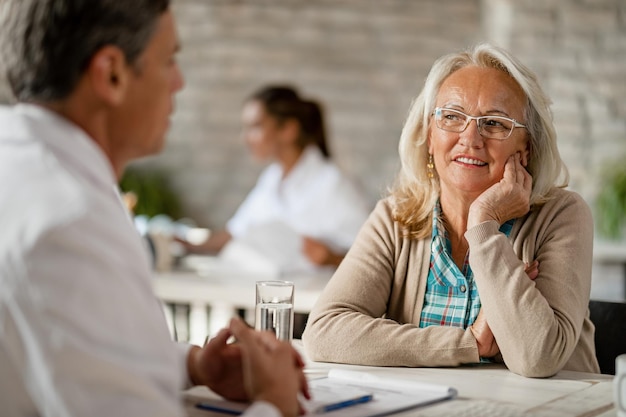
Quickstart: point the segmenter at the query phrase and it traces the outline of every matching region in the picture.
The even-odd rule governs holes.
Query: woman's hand
[[[474,336],[477,342],[480,357],[488,358],[494,356],[499,352],[499,348],[492,332],[488,324],[482,307],[477,318],[470,328],[470,330]],[[539,262],[535,260],[531,263],[525,265],[525,271],[528,277],[533,280],[539,275]]]
[[[473,324],[470,326],[470,330],[475,338],[477,343],[479,356],[482,358],[489,358],[494,356],[500,351],[497,343],[484,315],[484,310],[481,308],[477,317]]]
[[[326,245],[322,242],[309,237],[303,237],[302,244],[302,251],[309,261],[316,265],[325,266],[325,265],[338,266],[343,259],[343,256],[335,253]]]
[[[522,164],[522,155],[518,152],[508,158],[505,167],[503,178],[498,182],[483,192],[472,204],[469,211],[467,228],[470,228],[482,222],[490,220],[496,220],[498,224],[502,224],[511,219],[519,217],[526,214],[530,208],[530,196],[532,188],[532,178]]]
[[[537,277],[539,273],[539,261],[535,260],[529,264],[527,262],[525,265],[525,271],[528,276],[531,280],[535,280]]]
[[[174,236],[174,240],[183,246],[187,254],[216,254],[233,238],[227,230],[222,230],[211,234],[203,243],[198,244],[194,244],[184,239]]]

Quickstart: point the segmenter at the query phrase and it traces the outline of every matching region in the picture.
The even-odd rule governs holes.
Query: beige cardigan
[[[563,369],[599,373],[594,344],[594,328],[589,318],[588,305],[590,293],[593,235],[593,223],[589,207],[579,195],[562,189],[554,189],[554,198],[516,221],[509,237],[499,232],[499,225],[494,221],[481,223],[465,233],[470,249],[470,262],[488,322],[498,344],[504,362],[511,371],[528,377],[547,377]],[[393,221],[389,198],[379,202],[360,232],[354,244],[313,308],[303,338],[305,350],[311,360],[367,365],[420,367],[455,366],[479,361],[477,343],[470,330],[445,326],[418,327],[426,286],[430,257],[430,238],[419,240],[404,238],[398,224]],[[524,262],[539,261],[539,276],[533,281],[526,276]]]

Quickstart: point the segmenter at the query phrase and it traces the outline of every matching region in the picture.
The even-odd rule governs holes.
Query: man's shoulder
[[[66,223],[86,210],[86,201],[80,185],[66,170],[64,166],[47,150],[43,144],[33,140],[5,140],[0,140],[0,217],[5,225],[4,233],[8,235],[11,231],[18,235],[24,235],[28,229],[31,235],[36,228],[40,233],[58,224]]]

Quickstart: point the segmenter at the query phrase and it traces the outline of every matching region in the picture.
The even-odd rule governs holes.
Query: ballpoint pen
[[[217,412],[226,414],[231,415],[241,415],[242,411],[226,408],[207,403],[202,403],[202,402],[196,404],[196,408],[202,409],[204,410]]]
[[[318,407],[312,412],[315,414],[320,414],[329,412],[345,408],[352,406],[369,402],[373,399],[373,394],[369,394],[339,402]]]
[[[321,414],[330,412],[356,405],[366,403],[373,399],[372,393],[347,400],[324,405],[311,410],[311,414]],[[228,408],[204,402],[196,403],[196,408],[231,415],[241,415],[242,411],[230,408]]]

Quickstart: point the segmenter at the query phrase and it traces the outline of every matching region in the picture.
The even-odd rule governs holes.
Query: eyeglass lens
[[[480,116],[476,117],[467,115],[459,111],[442,108],[436,108],[435,117],[437,123],[437,127],[444,130],[459,133],[464,131],[473,118],[477,121],[478,132],[484,137],[502,140],[508,138],[512,132],[515,126],[515,121],[501,116]]]

